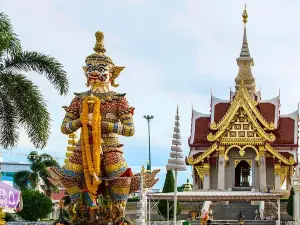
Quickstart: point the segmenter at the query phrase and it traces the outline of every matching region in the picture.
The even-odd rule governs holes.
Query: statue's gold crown
[[[113,65],[114,67],[114,64],[111,58],[110,57],[105,55],[106,50],[104,46],[104,33],[99,31],[95,33],[96,39],[96,43],[94,48],[92,49],[96,52],[88,56],[87,56],[85,61],[86,63],[98,61],[101,62],[105,62]]]

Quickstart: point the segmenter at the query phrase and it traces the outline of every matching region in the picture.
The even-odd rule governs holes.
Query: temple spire
[[[246,24],[248,21],[248,14],[246,8],[246,4],[242,15],[243,19],[244,27],[243,41],[239,59],[238,57],[237,59],[237,63],[239,67],[239,72],[236,78],[235,77],[236,86],[236,90],[238,89],[242,82],[243,80],[243,82],[251,94],[255,93],[256,89],[255,80],[252,74],[251,70],[251,66],[253,66],[253,60],[250,55],[249,47],[248,46],[247,35]]]
[[[242,15],[244,24],[244,29],[243,40],[242,47],[240,55],[240,57],[250,57],[250,54],[248,46],[247,37],[246,24],[248,19],[248,15],[246,10],[246,6],[245,4],[245,8]]]

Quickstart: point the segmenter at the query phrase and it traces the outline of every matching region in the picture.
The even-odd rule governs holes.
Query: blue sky
[[[241,15],[246,2],[250,21],[247,24],[249,48],[255,63],[253,71],[258,89],[262,87],[262,95],[265,100],[278,95],[280,87],[281,93],[281,114],[288,113],[296,110],[300,92],[300,56],[300,32],[298,28],[300,2],[295,0],[284,2],[280,0],[250,1],[233,0],[229,2],[221,0],[210,1],[196,0],[151,0],[82,1],[36,0],[0,0],[0,10],[9,15],[14,27],[22,42],[24,49],[38,51],[49,54],[59,59],[64,65],[70,79],[70,93],[66,96],[59,96],[44,77],[29,73],[29,77],[40,86],[48,105],[52,118],[52,134],[47,147],[41,151],[51,153],[63,161],[67,144],[67,136],[60,133],[60,126],[65,111],[60,107],[69,104],[74,93],[86,90],[82,68],[86,56],[90,54],[94,45],[94,33],[99,30],[104,32],[107,53],[118,66],[127,66],[117,81],[120,85],[115,91],[126,92],[130,104],[136,108],[135,116],[136,134],[133,138],[121,138],[128,163],[136,172],[147,161],[148,153],[147,124],[142,115],[149,114],[156,116],[151,124],[152,139],[152,166],[162,168],[160,175],[161,180],[155,187],[163,186],[165,170],[171,144],[176,104],[180,105],[181,125],[184,152],[186,156],[189,150],[187,140],[190,133],[191,103],[199,112],[210,113],[210,87],[215,96],[228,99],[230,87],[234,88],[234,79],[238,71],[235,59],[239,56],[242,42],[243,25]],[[25,154],[34,149],[26,137],[22,134],[18,148],[4,154],[4,161],[25,161],[26,157],[20,153]],[[179,174],[179,184],[183,183],[191,174],[190,170]]]

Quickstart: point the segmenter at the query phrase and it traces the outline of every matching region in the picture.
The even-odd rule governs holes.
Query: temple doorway
[[[251,167],[247,161],[246,160],[242,160],[238,162],[235,168],[235,187],[251,187],[252,185],[252,174]]]

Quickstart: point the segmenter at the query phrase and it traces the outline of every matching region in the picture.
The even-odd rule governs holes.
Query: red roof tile
[[[292,156],[293,156],[291,153],[287,152],[280,152],[280,154],[284,156],[284,157],[288,159]]]
[[[52,196],[51,196],[53,200],[57,200],[60,201],[65,195],[65,189],[59,189],[59,192],[57,193],[52,193]]]
[[[275,112],[276,108],[274,104],[270,103],[261,103],[258,105],[258,109],[261,114],[268,123],[273,122],[274,124],[275,118]]]
[[[224,116],[228,110],[230,106],[230,104],[228,103],[219,103],[215,105],[214,114],[214,122],[218,123]]]
[[[195,125],[195,129],[194,144],[197,144],[208,143],[207,136],[209,134],[210,118],[211,117],[202,117],[197,119],[196,118]]]
[[[273,133],[276,135],[276,139],[274,143],[275,144],[294,144],[294,131],[295,121],[291,118],[280,118],[279,121],[279,128]]]

